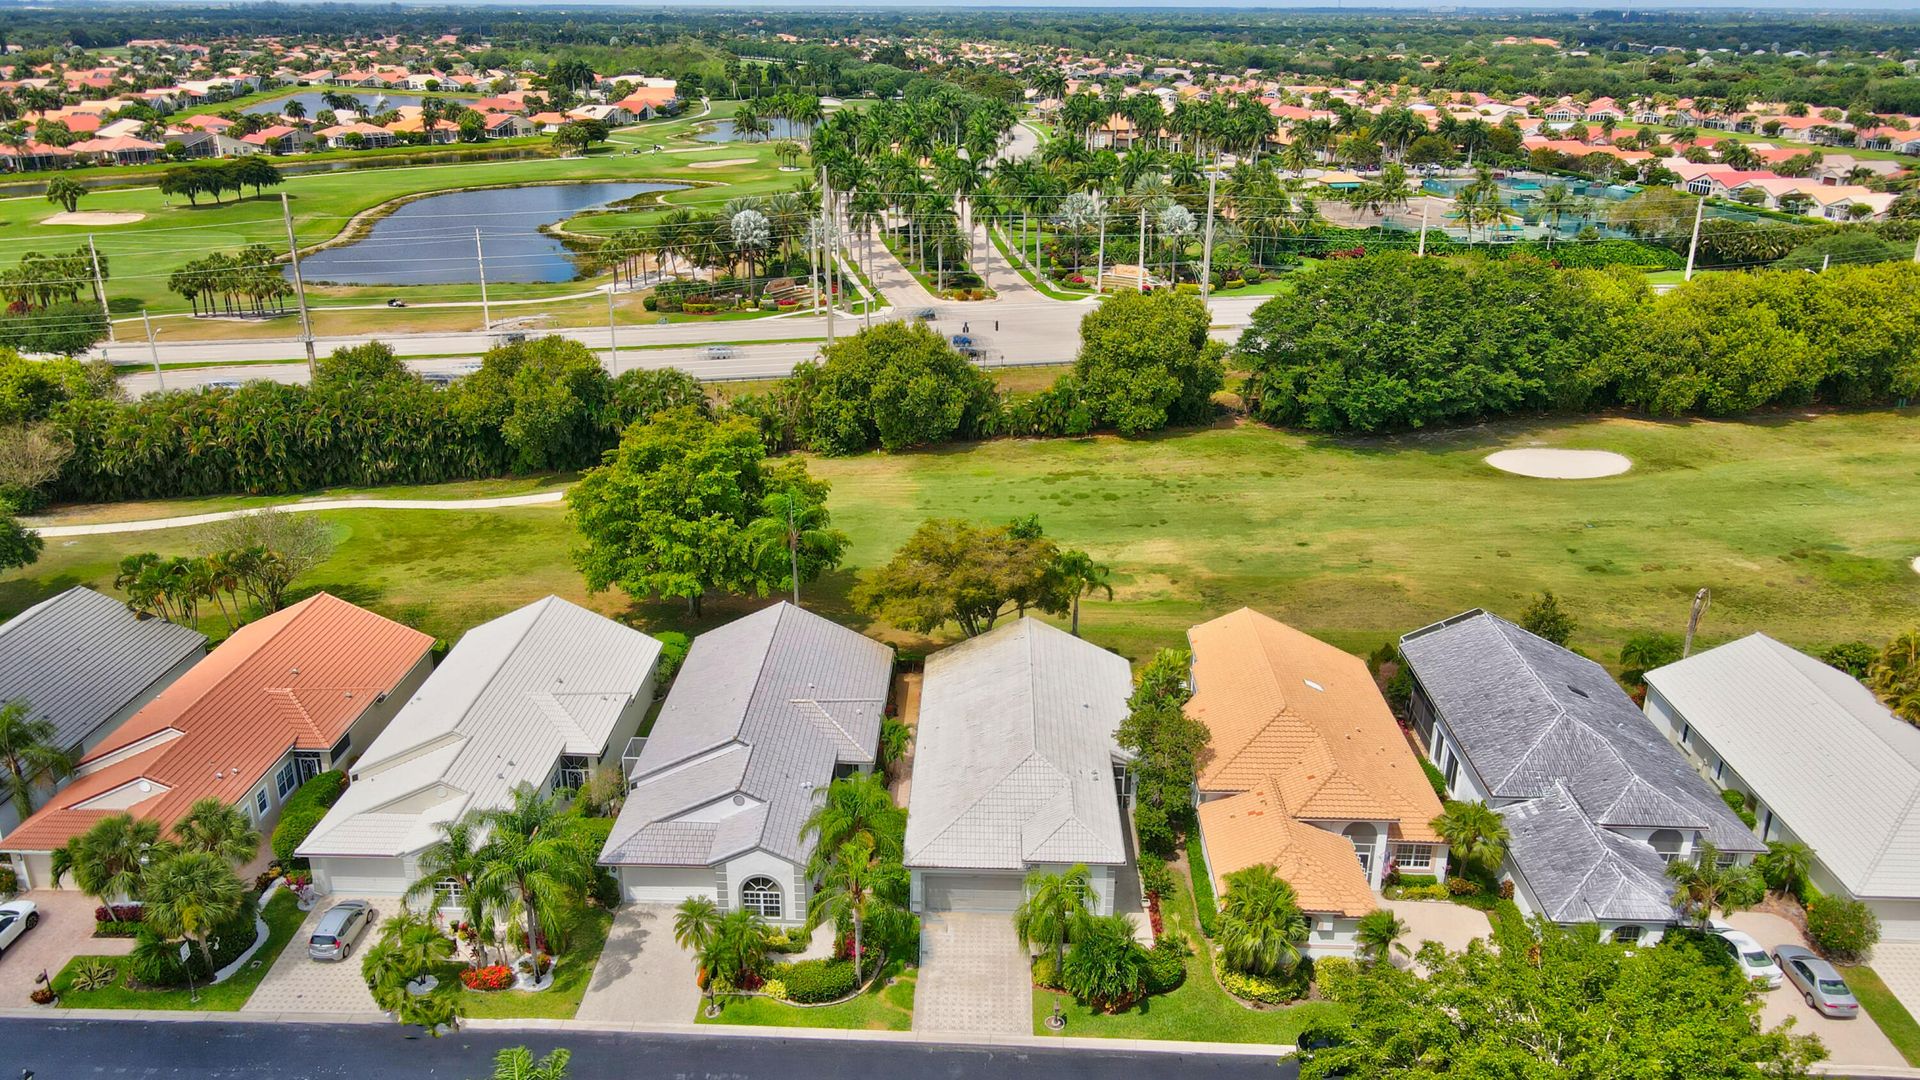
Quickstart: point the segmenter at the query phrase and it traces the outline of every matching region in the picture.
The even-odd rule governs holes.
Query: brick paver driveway
[[[1855,1067],[1905,1067],[1904,1058],[1875,1023],[1863,1013],[1855,1019],[1829,1019],[1807,1005],[1792,984],[1784,981],[1782,987],[1762,992],[1761,1022],[1770,1028],[1792,1017],[1795,1032],[1817,1034],[1830,1053],[1828,1065]],[[1785,943],[1804,946],[1808,944],[1793,922],[1767,912],[1745,911],[1725,916],[1727,923],[1753,936],[1770,951]],[[1879,969],[1877,954],[1874,968]]]
[[[1026,951],[1019,944],[1009,916],[1003,914],[928,913],[922,922],[920,972],[915,999],[913,1027],[918,1031],[950,1033],[1031,1035],[1033,1031],[1031,974]]]
[[[56,975],[75,955],[126,955],[136,942],[130,938],[92,938],[97,901],[76,890],[40,890],[32,891],[17,898],[35,903],[39,920],[36,926],[22,935],[0,957],[0,1007],[27,1007],[38,976],[44,971],[50,976]]]
[[[693,1023],[700,1001],[694,956],[682,949],[672,939],[673,907],[669,905],[629,904],[617,910],[607,941],[575,1017],[582,1020],[678,1023]]]
[[[361,957],[378,939],[378,916],[401,905],[398,899],[372,900],[377,919],[353,945],[351,955],[344,961],[322,962],[309,958],[306,942],[324,911],[347,897],[324,897],[302,924],[242,1009],[248,1012],[379,1013],[361,974]]]

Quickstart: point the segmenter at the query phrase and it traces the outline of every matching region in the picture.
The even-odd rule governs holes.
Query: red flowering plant
[[[492,965],[484,967],[464,969],[460,974],[460,978],[468,989],[485,992],[499,991],[511,988],[515,983],[515,971],[506,965]]]

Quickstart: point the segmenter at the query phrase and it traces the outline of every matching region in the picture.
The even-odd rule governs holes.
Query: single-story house
[[[379,126],[359,121],[346,124],[338,124],[316,130],[313,134],[330,148],[337,149],[354,147],[356,141],[361,148],[383,147],[392,145],[395,140],[394,133]],[[349,137],[359,135],[358,141]]]
[[[1676,919],[1666,864],[1693,857],[1703,843],[1711,843],[1726,864],[1748,862],[1765,848],[1660,733],[1602,666],[1478,608],[1403,636],[1400,649],[1415,682],[1409,712],[1454,800],[1483,803],[1501,815],[1511,836],[1499,877],[1514,884],[1514,899],[1523,912],[1563,924],[1595,923],[1614,941],[1656,941]]]
[[[103,740],[80,761],[76,777],[0,843],[0,853],[10,854],[24,889],[62,887],[50,874],[51,852],[117,811],[171,826],[200,798],[216,797],[242,809],[263,832],[275,821],[286,798],[312,775],[345,765],[376,737],[431,670],[432,637],[322,592],[240,628]]]
[[[163,147],[158,144],[129,136],[106,138],[93,138],[72,143],[67,147],[76,157],[89,158],[104,164],[129,165],[150,163],[158,159]]]
[[[310,148],[316,143],[313,134],[305,128],[281,124],[269,126],[244,137],[241,141],[259,146],[275,155],[296,152]]]
[[[1209,730],[1209,742],[1197,761],[1198,832],[1217,894],[1225,894],[1227,875],[1253,865],[1268,864],[1293,887],[1314,928],[1306,950],[1312,955],[1351,955],[1359,919],[1377,908],[1376,896],[1392,873],[1445,879],[1448,848],[1430,823],[1443,812],[1440,802],[1364,661],[1252,609],[1244,608],[1189,629],[1193,692],[1185,711]]]
[[[516,788],[525,783],[543,792],[577,789],[600,767],[617,767],[653,700],[653,679],[662,645],[655,639],[551,595],[469,630],[353,766],[350,786],[297,851],[311,862],[315,885],[325,892],[358,896],[402,896],[418,877],[418,856],[442,836],[439,826],[473,813],[509,806]]]
[[[1646,715],[1720,788],[1739,792],[1752,800],[1760,840],[1802,842],[1815,852],[1810,881],[1824,893],[1857,899],[1875,910],[1885,940],[1920,942],[1920,730],[1896,717],[1860,681],[1758,632],[1647,673]]]
[[[71,150],[61,147],[30,141],[20,147],[0,146],[0,166],[4,166],[7,171],[32,171],[59,167],[70,162],[74,156]]]
[[[1115,732],[1127,715],[1132,673],[1126,659],[1041,621],[1026,617],[932,655],[926,663],[917,728],[904,862],[910,872],[911,906],[916,911],[1011,912],[1024,901],[1026,875],[1036,870],[1058,871],[1081,863],[1090,869],[1098,914],[1113,914],[1116,893],[1131,858],[1124,804],[1131,755],[1115,742]]]
[[[535,125],[525,116],[514,113],[495,113],[484,116],[484,134],[487,139],[500,139],[527,136],[536,133]]]
[[[800,829],[833,778],[873,767],[894,662],[891,648],[784,601],[697,637],[629,774],[630,791],[599,858],[615,869],[627,901],[672,905],[692,896],[711,897],[723,911],[748,909],[779,925],[803,922],[811,889],[804,870],[813,848]]]
[[[0,702],[23,705],[30,717],[53,725],[57,744],[79,757],[89,752],[205,655],[206,637],[192,628],[132,613],[123,603],[82,586],[76,586],[33,605],[0,627]],[[0,837],[20,823],[11,799],[0,805]],[[34,794],[37,805],[60,784]]]

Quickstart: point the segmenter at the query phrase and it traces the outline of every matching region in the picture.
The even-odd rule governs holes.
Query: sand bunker
[[[691,162],[686,167],[690,169],[714,169],[746,164],[752,164],[757,160],[752,158],[735,158],[718,160]]]
[[[130,224],[143,220],[146,214],[137,212],[119,212],[80,211],[76,212],[60,212],[43,219],[41,224],[52,225],[93,226],[104,226]]]
[[[1920,574],[1920,557],[1915,557],[1911,564],[1911,567],[1916,574]]]
[[[1589,479],[1621,474],[1631,469],[1631,461],[1623,455],[1606,451],[1539,448],[1525,448],[1499,451],[1485,457],[1486,463],[1502,471],[1530,477],[1553,479]]]

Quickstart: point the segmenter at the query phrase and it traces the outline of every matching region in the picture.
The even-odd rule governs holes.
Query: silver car
[[[1776,948],[1774,955],[1787,980],[1800,990],[1807,1005],[1826,1016],[1837,1018],[1857,1018],[1860,1010],[1859,1003],[1844,980],[1832,965],[1806,948],[1792,945],[1783,945]]]
[[[316,926],[309,940],[309,954],[312,959],[322,961],[346,960],[350,955],[353,945],[374,919],[371,906],[365,901],[352,900],[338,903],[325,912]]]

